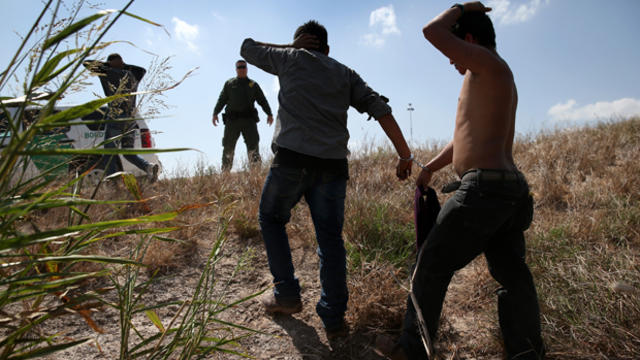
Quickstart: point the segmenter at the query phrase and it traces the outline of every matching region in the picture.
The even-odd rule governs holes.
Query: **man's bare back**
[[[515,112],[517,104],[517,93],[512,74],[508,66],[495,52],[495,63],[490,69],[483,73],[466,72],[463,83],[458,103],[453,144],[453,167],[459,175],[472,168],[515,170],[512,154],[512,147],[514,134]]]

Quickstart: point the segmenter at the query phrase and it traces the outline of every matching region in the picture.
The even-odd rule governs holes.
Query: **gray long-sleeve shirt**
[[[285,48],[285,49],[259,45],[253,39],[245,39],[241,47],[241,55],[248,62],[267,72],[278,76],[280,85],[278,114],[273,141],[276,145],[304,154],[327,159],[345,159],[349,153],[347,147],[349,136],[347,125],[347,111],[350,105],[360,112],[365,112],[377,119],[391,113],[391,109],[381,97],[367,85],[355,71],[335,60],[319,52],[303,49]]]

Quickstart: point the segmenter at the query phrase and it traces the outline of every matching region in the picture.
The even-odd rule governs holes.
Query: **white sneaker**
[[[158,177],[159,165],[157,164],[152,163],[147,166],[146,171],[147,178],[150,182],[154,182],[156,181]]]

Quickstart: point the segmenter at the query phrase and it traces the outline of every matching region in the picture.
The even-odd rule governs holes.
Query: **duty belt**
[[[237,111],[225,111],[226,117],[227,115],[230,119],[245,118],[249,118],[257,115],[257,109],[253,108],[254,109],[239,112]]]

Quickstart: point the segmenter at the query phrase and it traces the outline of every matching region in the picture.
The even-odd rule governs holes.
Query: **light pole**
[[[407,111],[409,112],[410,120],[410,139],[412,143],[413,141],[413,136],[412,119],[412,113],[415,109],[413,108],[411,103],[409,103],[408,106]]]

